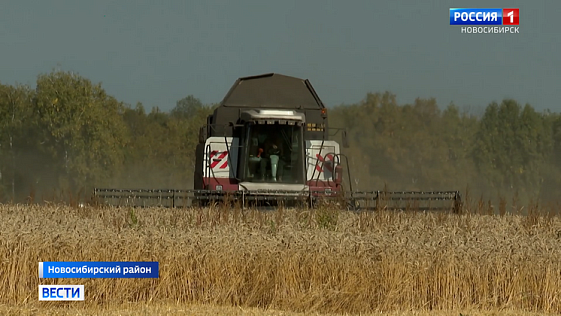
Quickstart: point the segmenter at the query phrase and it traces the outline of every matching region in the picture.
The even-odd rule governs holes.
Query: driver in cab
[[[282,173],[284,162],[280,158],[284,153],[282,143],[279,137],[275,137],[271,138],[267,138],[264,145],[264,149],[260,148],[259,152],[260,152],[259,156],[262,157],[260,164],[261,178],[264,182],[265,178],[267,165],[270,164],[271,168],[271,175],[273,181],[277,181],[277,175],[278,177],[278,181],[282,181]]]

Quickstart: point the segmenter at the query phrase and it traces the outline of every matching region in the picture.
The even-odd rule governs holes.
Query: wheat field
[[[561,313],[561,221],[558,214],[533,212],[529,215],[486,215],[468,211],[462,215],[415,212],[388,212],[354,213],[323,207],[313,210],[280,210],[268,212],[227,208],[181,209],[151,208],[147,209],[22,205],[0,205],[0,240],[0,314],[114,315],[191,314],[282,315],[356,314],[421,315],[536,315]],[[38,279],[37,266],[39,261],[159,261],[160,279]],[[38,302],[38,284],[85,284],[86,298],[85,302]]]

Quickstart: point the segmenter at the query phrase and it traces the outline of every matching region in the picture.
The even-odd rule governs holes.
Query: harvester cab
[[[201,128],[197,145],[193,190],[164,190],[94,189],[95,196],[104,200],[107,204],[143,206],[178,206],[201,205],[228,200],[239,201],[244,205],[276,205],[279,201],[315,204],[319,199],[334,198],[353,209],[376,209],[385,208],[404,209],[404,203],[421,203],[420,209],[450,209],[458,211],[461,206],[461,200],[458,191],[430,192],[391,192],[381,191],[359,192],[353,190],[349,165],[345,155],[341,153],[340,143],[330,138],[342,131],[341,147],[348,147],[345,129],[329,128],[327,117],[329,113],[308,80],[272,73],[256,76],[239,78]],[[444,206],[436,207],[433,202],[444,202]]]
[[[305,179],[304,152],[303,129],[305,122],[304,115],[293,111],[271,110],[251,110],[242,112],[241,120],[244,128],[241,140],[243,150],[240,155],[241,175],[241,186],[246,189],[266,183],[287,185],[289,184],[300,190],[304,189],[306,184]]]

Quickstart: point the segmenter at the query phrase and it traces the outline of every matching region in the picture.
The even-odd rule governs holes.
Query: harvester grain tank
[[[336,135],[341,135],[342,147],[346,147],[346,131],[328,126],[328,111],[314,90],[309,80],[272,73],[255,76],[239,78],[234,84],[212,114],[208,116],[206,124],[200,128],[199,141],[196,147],[196,159],[193,190],[183,190],[95,189],[95,195],[113,204],[130,204],[144,206],[155,204],[173,206],[197,203],[204,205],[210,202],[228,199],[240,201],[244,206],[252,203],[260,205],[278,202],[303,201],[309,205],[321,198],[336,198],[353,208],[372,206],[379,209],[381,198],[392,201],[452,201],[451,207],[457,209],[460,199],[457,191],[437,192],[354,192],[352,186],[351,177],[345,155],[341,153],[340,143],[330,138]],[[347,192],[343,187],[343,178],[347,179]]]

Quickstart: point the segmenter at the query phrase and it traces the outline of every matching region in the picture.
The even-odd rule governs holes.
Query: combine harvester
[[[378,191],[362,192],[354,191],[347,157],[341,153],[340,144],[331,138],[339,134],[343,147],[348,148],[345,129],[328,128],[327,110],[308,80],[273,73],[256,76],[239,78],[212,114],[208,116],[206,125],[201,127],[196,152],[196,161],[193,190],[165,189],[94,189],[94,197],[100,204],[147,207],[154,206],[178,207],[199,205],[204,206],[217,202],[238,202],[242,207],[255,206],[297,205],[303,203],[308,206],[314,206],[323,201],[332,201],[350,209],[403,209],[410,207],[420,210],[446,210],[459,211],[461,204],[459,191],[431,192],[392,192]]]

